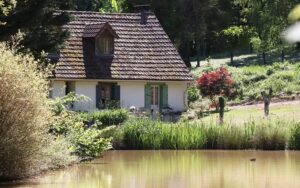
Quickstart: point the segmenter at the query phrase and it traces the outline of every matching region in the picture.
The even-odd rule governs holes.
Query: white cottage
[[[53,98],[60,97],[65,95],[70,92],[87,96],[90,100],[74,104],[74,110],[91,111],[104,108],[105,104],[111,101],[119,101],[122,108],[128,108],[132,106],[157,110],[169,107],[176,111],[184,111],[187,105],[186,98],[186,89],[192,78],[187,68],[154,14],[155,13],[149,12],[149,6],[136,6],[136,13],[103,13],[93,12],[71,11],[69,13],[73,20],[62,28],[70,31],[70,36],[67,40],[65,45],[58,55],[52,55],[50,59],[56,62],[56,66],[51,79],[52,89],[51,94]]]

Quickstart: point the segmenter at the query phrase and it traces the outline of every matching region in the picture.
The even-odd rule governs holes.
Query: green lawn
[[[270,114],[269,118],[264,118],[263,105],[263,104],[254,105],[248,106],[243,106],[229,107],[228,111],[226,113],[225,111],[225,116],[224,120],[229,123],[238,125],[248,121],[271,121],[282,120],[291,121],[293,120],[300,121],[300,101],[293,101],[295,102],[275,103],[271,104],[270,109]],[[218,121],[218,117],[219,117],[218,113],[212,113],[212,114],[201,119],[196,121],[213,122]]]

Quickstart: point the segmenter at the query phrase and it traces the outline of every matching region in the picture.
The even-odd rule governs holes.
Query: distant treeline
[[[286,26],[290,24],[288,20],[288,14],[298,2],[298,0],[205,0],[69,0],[65,1],[51,0],[39,0],[33,1],[17,0],[19,1],[10,0],[6,1],[0,0],[0,40],[9,40],[9,37],[20,31],[24,33],[24,39],[22,43],[22,49],[29,49],[38,57],[41,51],[47,52],[58,50],[68,34],[57,28],[66,23],[70,18],[66,15],[53,15],[53,12],[58,9],[63,10],[78,10],[108,12],[132,12],[134,5],[149,4],[152,10],[157,16],[165,30],[178,49],[179,53],[189,67],[190,61],[190,57],[196,57],[196,60],[208,57],[209,55],[226,51],[231,52],[238,50],[255,51],[261,53],[276,49],[282,49],[286,46],[280,38],[280,34]]]

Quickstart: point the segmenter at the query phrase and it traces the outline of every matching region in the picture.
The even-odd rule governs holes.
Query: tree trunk
[[[265,91],[261,92],[262,98],[263,96],[264,104],[264,116],[267,117],[269,116],[269,106],[271,101],[272,93],[272,88],[269,89],[269,94],[267,95]]]
[[[197,56],[197,63],[196,67],[200,67],[200,59],[198,55]]]
[[[269,100],[264,100],[264,113],[265,117],[268,117],[269,115],[269,104],[270,106]]]
[[[262,53],[263,59],[263,64],[266,65],[266,59],[265,54],[266,56],[265,52]]]
[[[297,42],[296,44],[296,48],[299,52],[300,48],[300,42]]]
[[[200,67],[200,52],[201,54],[200,43],[198,42],[196,42],[196,49],[197,53],[196,51],[197,55],[197,63],[196,67]]]
[[[282,50],[281,56],[282,64],[284,62],[285,56],[284,50]]]
[[[231,51],[230,53],[231,65],[233,65],[233,52]]]

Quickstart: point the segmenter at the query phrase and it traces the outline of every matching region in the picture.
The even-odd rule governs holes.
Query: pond
[[[195,150],[191,151],[110,151],[103,157],[88,163],[79,164],[63,170],[50,172],[35,178],[26,181],[22,184],[8,185],[4,185],[5,187],[48,188],[196,188],[200,187],[215,188],[258,188],[262,187],[273,188],[285,187],[292,188],[300,187],[300,152],[288,151],[236,151]]]

